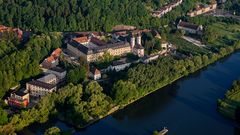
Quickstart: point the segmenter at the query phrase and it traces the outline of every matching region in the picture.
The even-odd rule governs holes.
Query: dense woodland
[[[185,0],[183,4],[161,19],[155,18],[150,17],[150,11],[158,8],[171,1],[172,0],[67,0],[69,1],[63,0],[54,1],[52,0],[48,1],[44,0],[24,0],[18,1],[0,0],[0,24],[3,24],[9,26],[19,27],[25,29],[30,29],[36,31],[75,31],[98,30],[110,31],[113,26],[119,24],[125,24],[137,26],[143,28],[150,28],[154,27],[158,28],[162,25],[166,25],[171,21],[182,15],[186,14],[187,11],[194,7],[196,1],[203,1],[205,2],[209,0]]]

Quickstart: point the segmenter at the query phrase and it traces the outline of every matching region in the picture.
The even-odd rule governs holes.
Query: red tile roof
[[[58,48],[52,52],[52,56],[55,58],[59,57],[62,51],[60,48]]]
[[[56,60],[55,59],[53,56],[49,56],[46,60],[47,60],[47,62],[51,63]]]
[[[7,27],[3,25],[0,25],[0,33],[5,32],[12,32],[16,33],[19,39],[21,39],[23,35],[23,31],[21,29],[17,28]]]
[[[79,43],[84,43],[89,42],[89,38],[85,36],[86,37],[82,37],[74,38],[73,40]]]

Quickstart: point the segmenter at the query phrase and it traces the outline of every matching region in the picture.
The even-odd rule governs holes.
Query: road
[[[240,16],[238,16],[234,15],[227,11],[220,9],[215,10],[214,12],[210,12],[204,15],[211,15],[217,17],[219,17],[232,18],[240,20]]]

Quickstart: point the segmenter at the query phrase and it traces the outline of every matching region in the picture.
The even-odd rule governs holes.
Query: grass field
[[[230,45],[233,45],[234,42],[238,40],[240,40],[240,25],[234,24],[229,24],[221,22],[217,23],[215,23],[209,26],[210,27],[214,28],[217,32],[219,38],[217,39],[213,42],[207,45],[218,48]]]
[[[186,54],[199,55],[206,54],[210,52],[210,51],[204,48],[200,47],[197,46],[185,40],[180,37],[177,36],[173,34],[169,35],[168,36],[168,41],[173,44],[177,46],[179,52]]]

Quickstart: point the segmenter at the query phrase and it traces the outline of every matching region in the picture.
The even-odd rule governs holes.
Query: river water
[[[185,78],[179,80],[174,83],[155,92],[147,96],[119,111],[99,121],[85,129],[80,131],[77,131],[73,134],[88,135],[98,135],[96,134],[105,135],[152,135],[153,130],[160,130],[164,127],[167,127],[169,131],[167,135],[236,135],[240,134],[235,122],[224,117],[217,112],[217,99],[222,98],[227,90],[231,87],[232,81],[238,79],[240,76],[240,52],[236,52],[230,56],[208,67]],[[24,129],[24,134],[28,134],[33,133],[38,134],[42,134],[46,127],[37,126],[32,126]],[[55,125],[59,127],[63,130],[69,129],[70,127],[60,122],[56,121],[50,125]]]

